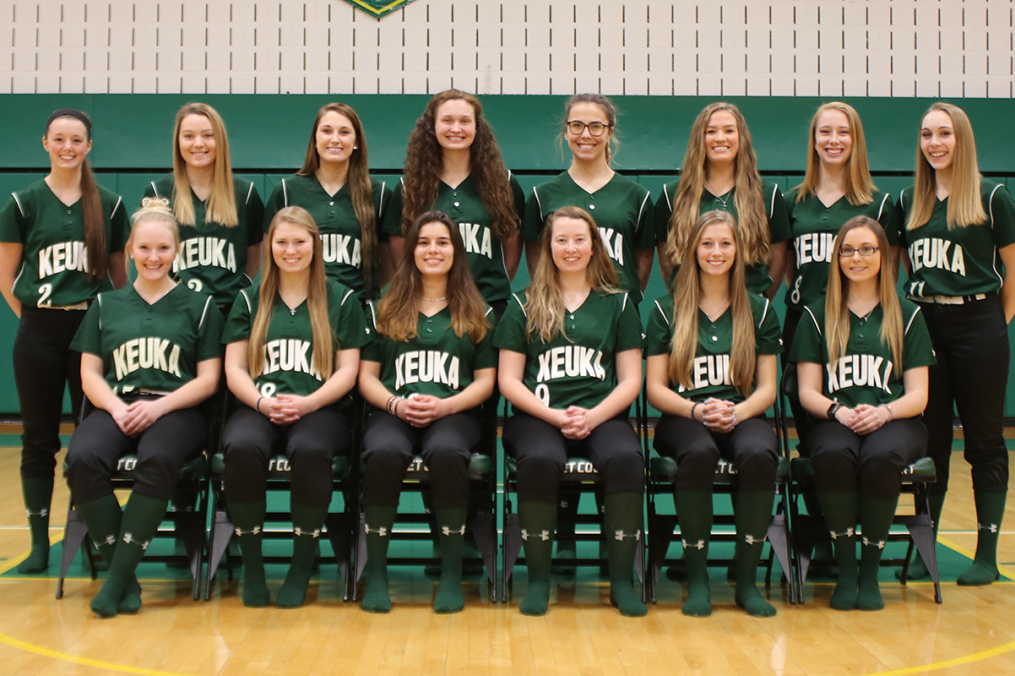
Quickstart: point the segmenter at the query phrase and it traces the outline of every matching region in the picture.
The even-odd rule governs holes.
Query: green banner
[[[414,0],[345,0],[358,8],[378,18],[382,17],[400,8]]]

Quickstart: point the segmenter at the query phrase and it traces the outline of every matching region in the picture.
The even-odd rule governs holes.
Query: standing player
[[[775,401],[777,374],[776,354],[782,351],[779,322],[767,298],[747,292],[745,267],[734,217],[727,211],[710,211],[697,218],[684,249],[673,293],[656,301],[648,322],[647,392],[650,404],[663,413],[655,433],[655,448],[662,454],[676,459],[680,469],[675,490],[675,501],[688,572],[688,598],[681,610],[685,615],[703,617],[712,614],[707,568],[707,556],[713,518],[713,489],[716,464],[721,456],[736,465],[739,484],[736,506],[736,602],[752,616],[771,617],[777,612],[760,594],[756,585],[757,567],[771,520],[778,457],[776,436],[763,415]]]
[[[405,473],[415,454],[421,455],[429,470],[434,516],[440,532],[441,578],[433,606],[437,613],[461,612],[465,602],[461,585],[463,544],[466,527],[471,449],[480,442],[480,427],[475,409],[492,395],[498,357],[493,347],[493,311],[483,301],[470,272],[460,231],[452,219],[440,211],[422,213],[406,231],[405,245],[388,294],[379,303],[375,340],[364,352],[359,381],[360,393],[375,410],[366,423],[363,442],[363,497],[367,547],[366,586],[361,608],[370,612],[388,612],[392,608],[387,583],[387,551]]]
[[[567,458],[580,453],[591,460],[605,484],[605,525],[609,561],[611,602],[626,616],[643,616],[648,611],[632,589],[632,568],[641,532],[645,469],[638,441],[626,417],[641,387],[641,322],[630,294],[617,291],[617,274],[606,254],[606,245],[590,214],[577,207],[563,207],[548,217],[532,285],[523,293],[515,295],[498,329],[494,345],[500,348],[500,388],[515,411],[503,430],[504,449],[517,459],[518,511],[529,574],[529,588],[519,610],[526,615],[543,615],[547,612],[553,541],[556,528],[558,487]]]
[[[126,247],[137,269],[137,280],[123,289],[98,294],[70,347],[81,352],[81,374],[83,389],[95,410],[83,420],[70,441],[67,457],[67,479],[75,504],[110,571],[107,579],[89,607],[102,618],[141,609],[140,588],[133,574],[163,518],[182,466],[200,452],[207,433],[207,420],[197,406],[215,392],[220,377],[222,316],[213,305],[213,299],[174,282],[170,273],[179,249],[179,232],[166,200],[146,198],[133,218],[134,224]],[[110,482],[119,458],[130,451],[137,454],[132,495],[122,512]]]
[[[785,203],[777,185],[761,179],[751,136],[745,120],[737,107],[728,103],[718,102],[706,106],[698,115],[692,127],[680,179],[665,185],[655,207],[656,238],[659,244],[660,269],[665,280],[672,281],[673,266],[681,260],[698,216],[713,209],[730,212],[738,226],[749,291],[772,298],[781,282],[787,241],[790,237]]]
[[[259,266],[262,232],[263,205],[253,183],[233,175],[225,125],[217,112],[205,103],[191,103],[181,107],[176,116],[173,137],[173,172],[149,184],[144,195],[168,199],[180,229],[181,245],[179,256],[174,266],[180,278],[193,290],[212,295],[217,305],[227,313],[239,290],[249,285]]]
[[[986,585],[999,578],[995,554],[1009,485],[1008,452],[1002,435],[1005,396],[1010,358],[1007,326],[1015,312],[1015,203],[1005,187],[979,175],[973,130],[965,113],[953,104],[935,103],[922,118],[914,186],[901,193],[899,204],[908,263],[907,296],[921,305],[939,363],[931,367],[926,420],[929,434],[928,455],[935,460],[938,481],[931,487],[931,512],[937,526],[948,484],[951,450],[953,405],[957,408],[964,430],[965,459],[970,463],[977,515],[978,541],[973,565],[956,580],[963,585]],[[926,574],[924,565],[916,565],[909,575]]]
[[[20,573],[40,573],[48,568],[49,544],[48,529],[56,461],[55,456],[60,449],[59,428],[66,383],[75,417],[79,414],[81,403],[80,356],[68,348],[95,294],[125,284],[122,250],[127,233],[127,218],[120,197],[97,185],[86,158],[92,147],[90,118],[79,110],[61,109],[50,115],[42,141],[52,166],[47,177],[15,193],[0,215],[0,291],[19,321],[13,352],[14,373],[23,422],[21,478],[32,543],[29,557],[17,567]]]
[[[309,212],[321,234],[325,270],[328,277],[355,291],[361,304],[377,298],[380,286],[385,283],[382,261],[387,254],[379,236],[382,220],[391,196],[386,183],[370,178],[365,134],[358,115],[349,105],[331,102],[319,110],[313,125],[303,166],[294,176],[283,180],[272,192],[266,205],[263,225],[266,232],[278,211],[288,206],[298,206]]]
[[[526,241],[526,256],[530,278],[534,278],[541,250],[541,235],[551,214],[564,206],[577,206],[594,216],[607,254],[615,264],[620,289],[630,294],[635,306],[640,301],[651,271],[654,240],[651,215],[652,209],[649,191],[614,171],[610,165],[617,126],[617,111],[609,99],[599,94],[577,94],[568,100],[561,134],[572,153],[572,162],[567,171],[534,188],[527,201],[521,235]]]
[[[881,610],[884,606],[877,580],[878,568],[898,503],[903,469],[926,453],[927,431],[920,417],[927,402],[928,366],[935,361],[924,317],[915,303],[897,298],[894,261],[885,231],[869,216],[855,216],[840,229],[833,246],[839,264],[830,268],[826,300],[807,306],[794,343],[792,358],[799,363],[799,392],[801,404],[818,420],[808,439],[818,495],[832,539],[840,575],[830,605],[837,610]],[[862,536],[861,563],[857,566],[855,528],[859,520]]]
[[[271,456],[282,447],[291,464],[291,514],[293,526],[293,557],[275,605],[287,608],[300,607],[305,599],[319,538],[332,496],[332,461],[336,453],[347,453],[350,442],[350,396],[358,372],[360,348],[368,339],[362,311],[352,290],[326,277],[320,235],[309,213],[300,207],[287,207],[275,214],[268,232],[268,249],[262,257],[262,280],[258,289],[243,289],[234,303],[222,340],[226,345],[226,373],[229,389],[240,402],[221,435],[226,462],[223,477],[230,516],[240,543],[244,574],[243,604],[249,607],[264,607],[269,601],[261,549],[266,506],[266,484]]]

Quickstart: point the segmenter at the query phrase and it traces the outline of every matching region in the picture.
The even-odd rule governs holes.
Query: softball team
[[[630,577],[642,531],[645,467],[627,412],[641,388],[642,331],[638,310],[658,244],[661,271],[673,290],[648,308],[648,398],[661,413],[654,447],[681,465],[674,498],[689,572],[684,614],[706,617],[712,610],[707,568],[715,464],[722,457],[738,467],[736,602],[755,617],[775,615],[754,581],[772,510],[778,443],[763,415],[776,397],[776,355],[792,343],[789,361],[799,363],[800,399],[794,405],[841,574],[830,602],[835,609],[881,609],[877,570],[898,500],[901,469],[926,453],[936,462],[931,515],[937,525],[947,489],[953,405],[962,420],[979,527],[975,559],[958,584],[985,585],[999,579],[996,552],[1008,485],[1008,456],[1002,434],[1009,360],[1007,325],[1015,313],[1015,203],[1005,187],[980,175],[970,121],[959,107],[937,102],[921,120],[914,185],[899,196],[898,206],[872,183],[860,115],[844,102],[825,103],[811,119],[805,180],[786,195],[760,175],[748,125],[735,105],[715,102],[702,110],[692,125],[681,178],[665,185],[654,207],[648,190],[613,171],[618,111],[599,94],[578,94],[567,102],[561,135],[572,155],[568,170],[534,188],[526,203],[474,95],[450,89],[432,97],[409,140],[400,190],[370,177],[364,128],[354,109],[334,102],[317,111],[302,169],[279,183],[263,208],[254,184],[233,175],[224,120],[207,104],[187,104],[175,116],[173,172],[151,183],[130,230],[120,198],[97,185],[88,165],[92,121],[77,109],[53,112],[42,140],[51,164],[47,177],[16,193],[0,214],[0,291],[19,320],[13,363],[24,427],[21,476],[33,545],[19,572],[42,572],[48,567],[48,522],[65,382],[78,412],[84,389],[93,408],[71,439],[66,466],[73,499],[111,573],[90,608],[101,617],[140,610],[140,590],[134,572],[161,519],[183,464],[202,450],[208,423],[198,405],[216,390],[223,343],[228,384],[237,404],[223,431],[225,490],[244,565],[242,602],[256,608],[270,603],[261,551],[268,460],[282,448],[292,464],[293,558],[275,604],[294,608],[304,602],[331,495],[333,456],[350,452],[357,386],[368,411],[363,433],[363,507],[367,547],[365,611],[390,611],[386,558],[405,470],[418,453],[428,465],[442,567],[434,611],[448,614],[463,609],[462,564],[471,452],[484,449],[481,407],[499,387],[513,408],[503,430],[504,449],[517,460],[518,511],[530,581],[520,612],[547,613],[559,483],[566,458],[579,453],[593,462],[603,481],[611,601],[626,617],[646,614]],[[108,482],[118,458],[129,450],[139,454],[134,492],[122,511]],[[531,286],[510,295],[524,240]],[[786,278],[786,324],[781,330],[770,300]],[[897,244],[907,271],[905,300],[895,294]],[[121,255],[126,246],[138,277],[127,287]],[[225,329],[214,305],[230,309]],[[909,575],[927,574],[919,559]]]

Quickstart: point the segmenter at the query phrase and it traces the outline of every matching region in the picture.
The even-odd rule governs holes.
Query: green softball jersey
[[[827,288],[829,265],[838,258],[833,250],[834,239],[843,224],[853,217],[863,215],[878,221],[884,229],[891,245],[899,245],[898,215],[894,202],[889,194],[876,190],[872,192],[872,203],[854,206],[844,196],[827,208],[816,195],[812,194],[797,203],[797,188],[786,193],[786,201],[789,211],[789,220],[795,256],[790,287],[785,296],[787,306],[801,312],[803,307],[823,299]]]
[[[481,294],[487,303],[506,301],[510,296],[510,281],[506,267],[501,240],[494,235],[492,218],[485,206],[471,174],[454,189],[440,180],[437,200],[431,207],[447,214],[458,224],[468,256],[469,265]],[[401,224],[403,205],[403,190],[395,190],[390,208],[386,212],[383,229],[386,234],[402,236]],[[514,197],[516,213],[521,217],[524,211],[524,194],[516,178],[509,171],[509,180]]]
[[[451,326],[450,308],[446,307],[431,317],[418,313],[417,335],[407,341],[396,341],[375,331],[372,342],[364,350],[361,358],[365,361],[378,362],[381,366],[380,380],[391,393],[404,397],[419,393],[445,399],[459,393],[473,383],[476,370],[497,367],[498,354],[493,345],[496,318],[490,307],[486,308],[486,317],[490,324],[482,341],[477,344],[473,343],[468,334],[457,336]]]
[[[597,224],[607,253],[615,264],[621,289],[629,292],[636,305],[642,296],[635,257],[635,250],[651,249],[655,244],[652,229],[652,207],[649,190],[618,173],[604,186],[594,193],[589,193],[575,183],[567,171],[534,188],[526,204],[522,228],[522,238],[529,241],[538,241],[549,215],[558,209],[567,206],[577,206],[589,212]]]
[[[264,347],[264,362],[260,375],[253,381],[263,397],[272,397],[281,393],[305,396],[315,392],[325,381],[313,360],[313,337],[308,305],[306,300],[292,310],[276,295],[272,316],[269,324]],[[337,340],[336,350],[360,348],[369,343],[369,334],[358,298],[351,289],[329,279],[327,283],[327,296],[329,323],[333,335]],[[249,287],[240,291],[231,309],[222,338],[224,344],[249,340],[259,305],[258,287]],[[347,404],[352,400],[347,396],[342,403]]]
[[[14,284],[14,294],[22,304],[44,308],[67,307],[90,301],[100,292],[112,290],[112,283],[108,278],[97,283],[90,281],[88,274],[88,252],[86,247],[81,199],[69,206],[60,201],[43,179],[20,191],[12,193],[12,199],[0,213],[0,242],[21,244],[23,248],[21,266]],[[107,254],[123,251],[129,232],[128,218],[121,197],[98,185],[104,219]]]
[[[182,284],[177,285],[155,303],[150,304],[139,295],[131,283],[122,289],[100,293],[86,314],[70,348],[102,358],[105,380],[116,394],[147,393],[168,394],[197,377],[197,363],[222,356],[221,335],[224,321],[211,296],[193,291]]]
[[[988,218],[982,223],[965,227],[948,228],[947,221],[948,199],[938,200],[929,221],[914,230],[905,230],[913,200],[913,188],[909,188],[901,193],[899,202],[901,241],[908,251],[910,267],[906,289],[908,294],[916,299],[938,295],[951,296],[970,296],[999,290],[1003,282],[1002,271],[1003,267],[998,250],[1015,242],[1015,202],[1007,189],[998,183],[984,178],[981,182],[981,199]]]
[[[377,298],[379,294],[378,278],[379,266],[374,263],[371,288],[367,289],[362,268],[361,227],[356,217],[348,184],[339,189],[334,195],[329,195],[314,176],[295,175],[284,179],[274,188],[266,203],[262,229],[267,233],[273,218],[283,208],[289,206],[301,207],[308,211],[317,225],[321,234],[326,274],[332,279],[353,290],[361,300]],[[385,182],[371,179],[371,190],[376,222],[377,240],[383,242],[382,221],[391,200],[391,191]]]
[[[891,403],[904,395],[903,372],[912,368],[933,365],[936,361],[925,320],[917,305],[906,299],[900,299],[904,329],[903,366],[900,370],[894,362],[891,350],[880,338],[883,310],[880,304],[866,317],[859,317],[850,312],[850,334],[846,354],[840,357],[835,364],[829,364],[825,329],[824,304],[807,306],[796,333],[790,353],[790,361],[820,364],[824,366],[823,392],[826,396],[851,408],[863,403],[874,406]]]
[[[700,402],[712,398],[740,403],[746,398],[733,384],[730,377],[730,356],[732,348],[733,330],[732,310],[728,309],[713,322],[702,310],[698,311],[698,342],[692,368],[692,389],[687,389],[678,382],[671,382],[671,388],[686,399]],[[768,299],[754,294],[749,294],[754,323],[755,349],[756,354],[778,354],[783,351],[779,321]],[[656,300],[649,316],[646,339],[648,356],[670,355],[674,324],[674,303],[672,294]]]
[[[781,192],[775,183],[762,180],[763,197],[768,221],[770,244],[785,242],[791,238],[786,203]],[[673,182],[665,184],[655,206],[655,237],[658,243],[666,243],[669,232],[669,225],[673,212],[673,206],[680,180],[679,178]],[[735,219],[739,220],[735,199],[735,188],[729,192],[722,199],[703,188],[699,209],[699,215],[715,210],[728,211]],[[747,267],[746,272],[747,287],[752,293],[765,294],[774,282],[768,274],[768,265],[761,264]],[[668,285],[671,287],[680,265],[675,265]]]
[[[180,250],[174,263],[174,271],[192,290],[211,294],[218,305],[231,305],[240,289],[249,286],[252,281],[245,275],[248,247],[259,244],[262,239],[261,225],[263,218],[264,206],[254,186],[250,181],[234,176],[233,181],[238,224],[232,227],[207,221],[207,204],[191,192],[191,201],[195,214],[195,226],[179,225],[181,243]],[[158,197],[168,199],[172,205],[175,184],[174,175],[170,173],[156,181],[150,182],[145,191],[145,197]]]
[[[515,294],[499,324],[494,343],[495,347],[527,355],[523,382],[546,406],[562,410],[574,405],[590,410],[602,401],[617,387],[616,354],[623,351],[642,348],[641,321],[636,307],[627,293],[602,294],[592,291],[580,307],[564,316],[564,330],[548,343],[527,334],[526,292]]]

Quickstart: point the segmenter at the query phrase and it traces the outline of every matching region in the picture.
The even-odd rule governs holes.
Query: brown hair
[[[796,203],[800,202],[814,194],[820,182],[820,166],[815,139],[819,118],[826,112],[832,110],[841,112],[846,116],[852,141],[852,148],[847,163],[845,196],[851,205],[858,206],[869,204],[873,201],[873,192],[876,188],[871,177],[864,133],[860,117],[856,110],[848,104],[841,102],[830,102],[819,107],[812,119],[809,135],[807,167],[803,182],[796,187]]]
[[[389,291],[379,302],[376,328],[379,333],[395,341],[406,342],[417,336],[418,311],[417,305],[422,293],[422,276],[414,258],[422,227],[434,223],[440,223],[448,229],[454,252],[451,268],[448,273],[447,284],[447,300],[451,318],[451,327],[458,338],[467,334],[473,343],[481,343],[491,325],[486,317],[487,309],[469,268],[465,246],[457,224],[445,213],[436,210],[423,213],[411,224],[405,235],[406,239],[401,262],[396,268]]]
[[[607,117],[608,131],[609,136],[605,152],[605,158],[608,166],[619,150],[620,142],[617,136],[617,122],[618,118],[617,109],[609,98],[600,94],[590,93],[574,94],[567,102],[560,132],[558,136],[558,143],[562,145],[564,141],[571,110],[574,105],[581,103],[588,103],[598,105]]]
[[[173,135],[173,172],[174,176],[173,205],[176,219],[180,224],[191,226],[197,224],[191,194],[191,189],[184,159],[179,146],[179,138],[183,120],[190,115],[202,116],[209,120],[215,140],[216,148],[216,157],[213,175],[212,189],[208,199],[207,220],[228,227],[236,227],[239,221],[234,188],[228,139],[224,122],[215,109],[205,103],[188,103],[179,110],[176,116]]]

